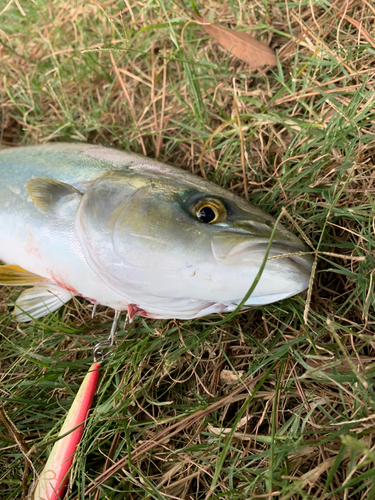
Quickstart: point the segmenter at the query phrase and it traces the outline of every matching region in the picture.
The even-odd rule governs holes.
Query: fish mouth
[[[233,263],[240,263],[245,264],[248,262],[263,260],[269,244],[269,239],[259,237],[245,240],[241,237],[231,235],[228,237],[224,234],[217,234],[211,241],[211,246],[214,257],[219,263],[231,265]],[[312,253],[303,243],[297,244],[274,240],[271,245],[267,260],[269,262],[275,263],[275,261],[279,261],[282,266],[282,261],[287,262],[304,274],[311,272],[313,262]]]
[[[285,259],[289,261],[303,273],[311,273],[313,262],[312,252],[303,244],[299,245],[287,244],[279,244],[275,243],[277,244],[272,244],[268,257],[267,261],[277,260],[281,260]],[[265,246],[265,252],[267,247]]]

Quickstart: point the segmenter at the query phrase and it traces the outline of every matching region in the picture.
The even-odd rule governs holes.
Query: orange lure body
[[[84,424],[95,394],[100,372],[100,362],[94,362],[84,379],[69,411],[59,434],[59,436],[66,435],[54,443],[52,451],[40,476],[33,498],[35,500],[60,500],[63,496],[76,449],[81,439],[84,429]]]

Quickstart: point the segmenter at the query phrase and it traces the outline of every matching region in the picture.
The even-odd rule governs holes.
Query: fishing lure
[[[92,364],[81,385],[60,431],[58,439],[53,446],[52,450],[44,467],[41,473],[33,495],[33,500],[60,500],[63,496],[66,486],[76,450],[82,436],[84,429],[84,424],[95,394],[99,378],[101,362],[97,361]]]

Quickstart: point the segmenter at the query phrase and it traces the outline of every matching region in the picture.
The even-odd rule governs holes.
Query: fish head
[[[295,295],[307,288],[313,261],[305,246],[299,239],[279,223],[275,229],[275,219],[239,197],[218,186],[181,171],[169,168],[166,172],[145,171],[135,168],[119,172],[112,172],[97,180],[83,195],[76,218],[76,230],[88,263],[104,282],[129,301],[160,317],[193,317],[205,314],[206,310],[232,311],[249,290],[265,258],[272,232],[273,239],[265,267],[257,286],[245,305],[262,305]]]

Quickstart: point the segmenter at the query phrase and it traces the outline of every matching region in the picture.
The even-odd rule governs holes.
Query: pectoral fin
[[[56,310],[71,299],[74,296],[69,291],[52,284],[38,286],[25,290],[19,297],[16,302],[16,306],[13,312],[13,314],[18,322],[27,322],[31,321],[35,318],[40,318]]]
[[[62,182],[47,178],[33,178],[28,181],[26,185],[32,201],[37,209],[44,214],[53,213],[57,213],[62,205],[70,202],[81,197],[82,193],[71,185]]]
[[[44,282],[46,278],[40,276],[25,270],[19,266],[11,265],[4,265],[0,267],[0,284],[10,286],[19,286],[37,284]]]

